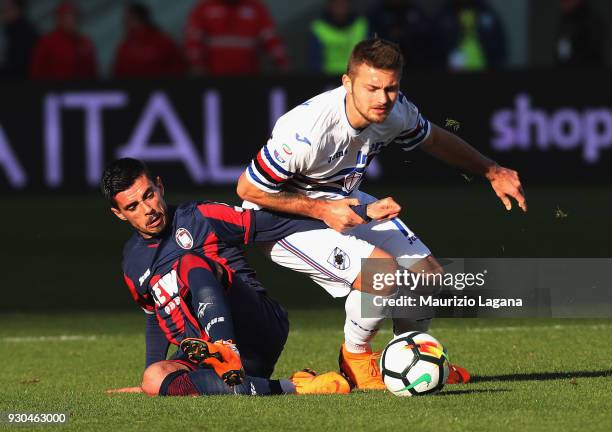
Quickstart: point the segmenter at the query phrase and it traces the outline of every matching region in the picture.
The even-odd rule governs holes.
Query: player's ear
[[[343,74],[342,78],[342,82],[343,86],[348,94],[352,94],[352,81],[348,74]]]
[[[124,221],[128,220],[127,219],[122,213],[120,210],[114,207],[111,207],[111,210],[114,215],[120,219]]]

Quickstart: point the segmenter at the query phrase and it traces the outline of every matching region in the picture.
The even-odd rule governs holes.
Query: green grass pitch
[[[399,399],[387,392],[354,392],[349,395],[256,397],[240,396],[168,398],[150,398],[140,394],[106,395],[104,389],[136,384],[143,367],[143,318],[140,313],[118,313],[42,315],[6,315],[0,318],[0,349],[4,353],[0,377],[0,411],[70,412],[69,425],[46,427],[64,430],[102,431],[115,430],[253,431],[264,430],[351,430],[386,431],[407,430],[498,431],[567,430],[609,431],[612,422],[612,322],[605,320],[438,320],[430,332],[448,346],[451,359],[469,368],[474,373],[474,382],[467,385],[446,386],[439,395]],[[275,371],[275,377],[286,377],[294,371],[307,366],[322,371],[335,369],[338,348],[342,338],[342,309],[325,309],[317,311],[291,310],[292,329],[288,343]],[[375,341],[379,347],[392,337],[386,327]]]

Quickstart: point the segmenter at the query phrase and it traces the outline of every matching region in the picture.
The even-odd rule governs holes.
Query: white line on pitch
[[[37,336],[15,337],[5,337],[0,340],[4,342],[45,342],[49,341],[52,342],[87,341],[94,341],[98,340],[98,336],[74,335],[59,335],[55,336]]]

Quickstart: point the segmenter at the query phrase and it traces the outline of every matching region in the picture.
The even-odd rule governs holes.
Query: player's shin
[[[295,393],[295,387],[289,380],[269,380],[264,378],[254,377],[246,377],[242,384],[231,386],[226,384],[210,369],[198,368],[192,371],[184,370],[178,370],[166,376],[160,387],[159,396],[185,396],[208,395],[240,394],[243,395],[275,395]]]
[[[345,304],[346,317],[344,329],[346,351],[354,353],[361,353],[371,351],[370,343],[382,325],[389,310],[388,304],[390,300],[396,297],[396,290],[391,290],[391,293],[387,295],[354,290],[349,293],[346,299]]]
[[[398,298],[409,298],[415,301],[412,306],[406,306],[401,303],[401,306],[395,307],[389,311],[393,319],[393,332],[395,336],[412,331],[427,332],[430,327],[436,310],[431,306],[425,305],[419,300],[424,297],[438,297],[441,291],[441,285],[433,283],[431,284],[419,284],[413,288],[409,288],[405,286],[400,287],[398,293]]]
[[[339,361],[340,372],[353,386],[363,390],[383,390],[385,386],[382,380],[378,365],[379,353],[372,352],[370,342],[378,331],[383,322],[387,312],[386,301],[394,298],[395,294],[385,296],[354,290],[348,296],[345,305],[347,315],[345,325],[345,342],[340,350]]]
[[[345,343],[346,350],[353,353],[362,353],[370,351],[370,342],[376,334],[384,321],[384,315],[368,316],[362,315],[362,305],[370,300],[373,295],[356,290],[352,290],[347,297],[345,303],[346,318],[344,327]]]
[[[183,270],[186,276],[191,294],[193,311],[196,315],[201,327],[212,341],[222,340],[229,341],[236,341],[235,336],[232,318],[224,287],[217,279],[216,275],[208,268],[205,262],[199,265],[193,264],[187,271]]]

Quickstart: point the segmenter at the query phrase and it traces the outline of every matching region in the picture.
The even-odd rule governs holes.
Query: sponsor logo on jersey
[[[341,249],[336,247],[329,256],[327,261],[336,268],[340,270],[347,270],[350,266],[350,259],[348,255]]]
[[[150,268],[148,268],[144,274],[139,278],[139,282],[140,286],[142,286],[145,280],[149,277],[151,273]]]
[[[178,245],[182,248],[188,250],[193,247],[193,237],[187,229],[183,228],[178,228],[175,234],[175,239]]]
[[[344,186],[345,191],[350,192],[358,185],[361,180],[363,176],[363,172],[353,172],[345,177]]]
[[[337,152],[332,155],[331,154],[328,158],[328,163],[331,163],[332,161],[337,159],[345,155],[345,153],[349,150],[342,150],[338,152]]]
[[[199,318],[203,318],[205,311],[207,306],[212,304],[214,303],[207,303],[199,302],[198,310],[197,313],[197,317]]]
[[[282,147],[283,151],[288,155],[293,155],[292,150],[290,146],[286,144],[283,144]]]
[[[279,153],[277,150],[274,150],[273,155],[275,159],[279,162],[284,164],[286,161]]]
[[[175,304],[169,304],[166,308],[166,310],[169,314],[174,308],[174,307],[180,303],[180,297],[178,297],[179,290],[178,281],[178,276],[175,270],[172,270],[160,278],[152,287],[152,293],[153,299],[158,307],[163,307],[174,298]]]

